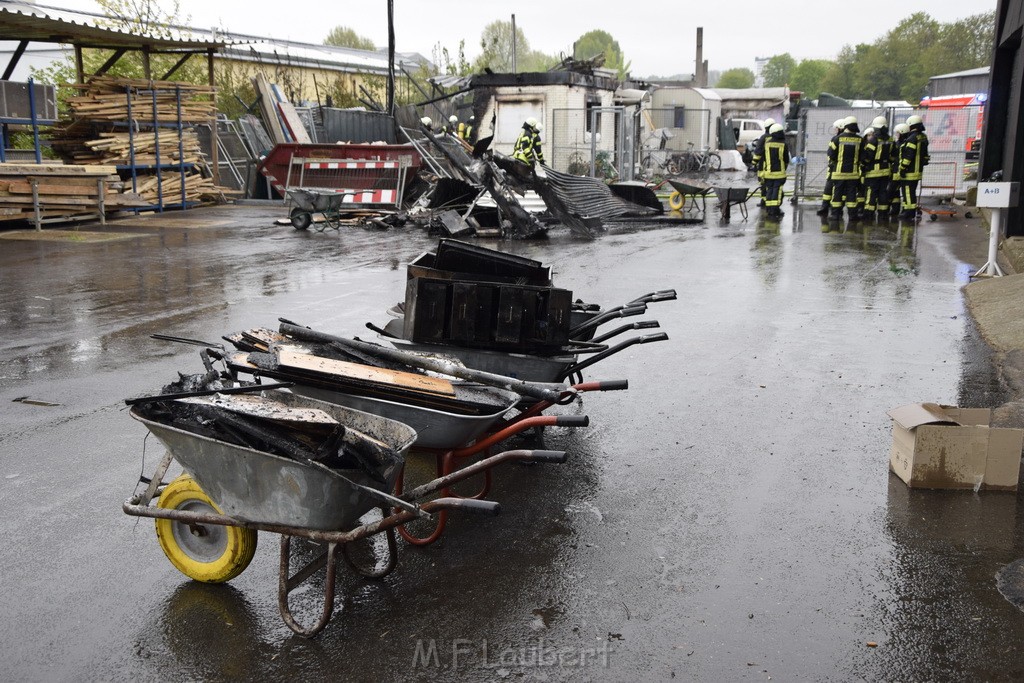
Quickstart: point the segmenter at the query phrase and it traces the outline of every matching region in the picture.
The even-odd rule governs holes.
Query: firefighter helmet
[[[898,134],[905,134],[909,133],[910,129],[909,125],[905,123],[900,123],[895,126],[894,131]]]
[[[887,119],[883,116],[878,116],[873,119],[871,123],[871,127],[876,128],[880,128],[888,126]]]
[[[771,126],[776,125],[776,121],[772,118],[768,118],[764,120],[763,124],[765,129],[770,131]]]
[[[425,116],[420,119],[420,123],[424,126],[428,128],[432,127],[432,120],[428,117]]]
[[[906,123],[910,127],[923,124],[923,120],[921,116],[917,115],[912,115],[907,118]]]
[[[773,134],[784,132],[784,127],[777,123],[773,123],[768,129],[768,133]]]
[[[876,130],[872,127],[867,127],[862,133],[866,136],[873,134]]]
[[[538,123],[537,119],[533,117],[531,117],[526,120],[525,124],[530,127],[534,129],[537,129]]]
[[[448,122],[454,124],[458,122],[458,117],[455,115],[451,115],[448,120],[450,121]]]
[[[833,128],[841,130],[845,125],[845,119],[837,119],[833,124]]]

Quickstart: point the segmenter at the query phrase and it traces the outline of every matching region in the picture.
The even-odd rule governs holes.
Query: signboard
[[[1019,199],[1019,182],[983,182],[978,184],[976,207],[1007,208],[1017,206]]]

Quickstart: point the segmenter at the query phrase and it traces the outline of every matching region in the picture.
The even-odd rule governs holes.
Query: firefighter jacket
[[[541,146],[541,141],[539,132],[529,127],[525,127],[516,142],[512,157],[530,165],[534,165],[535,160],[541,164],[545,163]]]
[[[785,141],[784,134],[779,133],[777,137],[773,136],[765,141],[762,149],[763,161],[761,166],[762,176],[765,180],[785,180],[790,158],[789,151]]]
[[[763,169],[765,144],[769,137],[767,133],[764,133],[751,144],[751,158],[755,168],[759,174],[760,174]]]
[[[876,132],[874,139],[865,139],[862,152],[862,166],[865,178],[888,178],[892,176],[892,163],[894,143],[889,136]]]
[[[844,131],[832,138],[827,153],[831,178],[836,181],[851,180],[860,180],[860,162],[863,140],[858,134]]]
[[[900,143],[899,161],[900,177],[905,180],[918,180],[922,178],[924,166],[929,163],[928,142],[927,138],[923,131],[911,130]]]

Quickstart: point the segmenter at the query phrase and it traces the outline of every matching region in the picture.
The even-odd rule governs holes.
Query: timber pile
[[[94,213],[98,211],[101,192],[105,209],[111,211],[146,205],[146,201],[137,194],[126,191],[113,166],[76,166],[56,164],[34,164],[2,163],[0,167],[0,220],[19,220],[32,219],[35,215],[33,201],[33,182],[36,183],[42,217]]]
[[[185,202],[222,201],[229,190],[217,187],[211,180],[202,176],[197,168],[206,162],[193,124],[202,123],[213,125],[217,113],[214,88],[186,83],[104,77],[94,77],[89,83],[75,86],[81,93],[67,99],[72,117],[54,127],[50,136],[53,149],[69,164],[116,166],[123,176],[134,171],[138,195],[148,204],[159,204],[161,193],[165,204],[179,204],[182,194],[182,175],[178,169],[155,168],[159,159],[159,165],[185,165]],[[132,136],[127,131],[128,125],[135,127]],[[131,189],[130,179],[124,183]]]
[[[149,204],[157,204],[161,191],[164,204],[180,203],[181,199],[182,185],[182,175],[178,172],[165,172],[160,175],[159,181],[156,175],[140,178],[137,184],[137,194]],[[213,201],[224,201],[226,193],[234,193],[233,190],[217,186],[211,179],[198,174],[184,176],[185,201],[189,203]]]
[[[90,83],[72,86],[82,90],[82,94],[67,99],[74,118],[98,121],[124,122],[129,120],[128,109],[131,104],[132,119],[142,123],[177,123],[179,119],[179,93],[181,122],[186,123],[210,122],[215,118],[217,111],[215,100],[216,88],[177,82],[105,77],[93,77]]]

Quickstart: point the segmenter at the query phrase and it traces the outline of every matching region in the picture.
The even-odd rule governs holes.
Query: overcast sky
[[[431,56],[434,45],[439,42],[454,54],[460,40],[465,40],[467,58],[471,60],[479,54],[482,29],[493,20],[509,20],[513,12],[531,47],[550,54],[569,53],[574,40],[589,30],[604,29],[618,41],[637,78],[694,72],[695,36],[697,26],[704,28],[704,57],[713,71],[743,66],[753,69],[753,59],[788,52],[797,60],[808,58],[833,59],[843,45],[874,42],[904,18],[922,10],[942,23],[995,9],[996,0],[908,0],[893,2],[841,3],[833,0],[693,1],[675,3],[596,0],[517,0],[506,2],[440,0],[395,0],[395,25],[397,50]],[[387,16],[385,0],[288,0],[180,0],[182,17],[190,16],[193,26],[208,28],[218,26],[237,32],[319,43],[333,26],[347,26],[381,46],[387,45]],[[39,4],[98,11],[95,0],[39,0]]]

